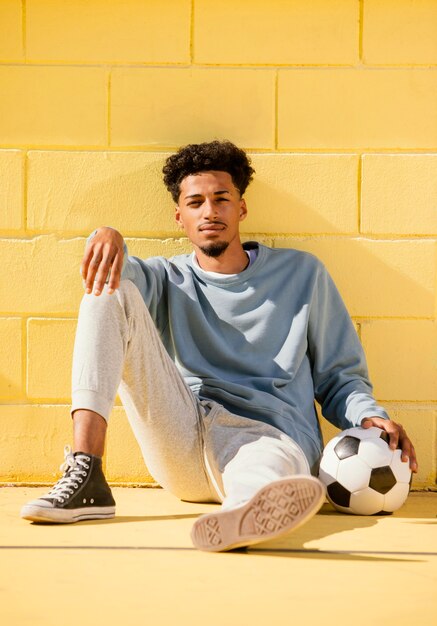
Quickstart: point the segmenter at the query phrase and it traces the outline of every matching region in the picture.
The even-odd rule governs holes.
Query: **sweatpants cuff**
[[[110,402],[99,393],[91,390],[84,389],[80,389],[73,392],[72,397],[72,406],[70,412],[71,416],[75,410],[82,409],[87,409],[95,412],[102,416],[107,422],[112,408],[113,402]]]

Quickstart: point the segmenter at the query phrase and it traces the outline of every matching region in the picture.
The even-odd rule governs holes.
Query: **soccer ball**
[[[410,489],[412,475],[408,462],[401,462],[401,449],[391,450],[388,444],[390,436],[382,429],[375,427],[366,429],[357,427],[345,430],[329,441],[323,452],[319,472],[319,479],[326,485],[328,498],[335,508],[342,512],[363,515],[368,515],[390,513],[398,509],[404,504]]]

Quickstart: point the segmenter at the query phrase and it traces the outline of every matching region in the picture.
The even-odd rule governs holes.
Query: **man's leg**
[[[73,452],[82,451],[99,457],[103,457],[107,428],[107,422],[101,415],[87,409],[79,409],[73,412]]]
[[[220,510],[200,517],[193,526],[192,539],[195,546],[207,551],[221,551],[249,545],[284,534],[308,521],[323,504],[325,497],[325,488],[319,480],[311,475],[309,464],[302,450],[289,436],[268,424],[234,415],[215,403],[207,403],[212,408],[206,419],[206,430],[205,437],[207,457],[211,472],[217,480],[217,491],[221,493],[223,503]]]
[[[92,518],[96,512],[95,501],[90,507],[91,493],[82,498],[85,487],[102,486],[101,457],[103,453],[107,422],[118,388],[130,422],[151,473],[160,484],[182,499],[194,501],[217,502],[219,498],[211,484],[204,465],[201,408],[166,352],[138,289],[129,281],[122,281],[120,288],[112,295],[108,295],[105,289],[101,296],[85,295],[80,308],[73,361],[73,399],[71,411],[74,425],[74,456],[66,452],[66,474],[48,495],[23,507],[22,516],[32,520],[69,522]],[[97,473],[95,481],[92,473],[84,476],[83,471],[93,471],[95,466]],[[105,516],[111,516],[108,507],[104,507]]]

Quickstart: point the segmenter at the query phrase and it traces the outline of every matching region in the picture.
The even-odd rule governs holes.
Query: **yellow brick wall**
[[[165,157],[182,144],[227,137],[250,152],[258,175],[246,194],[250,215],[244,223],[244,235],[276,247],[291,246],[317,254],[327,266],[341,290],[366,351],[376,396],[415,438],[421,468],[413,483],[416,488],[435,488],[437,445],[437,344],[436,299],[437,249],[437,2],[433,0],[289,0],[221,0],[68,0],[1,0],[0,7],[0,395],[0,482],[51,482],[62,459],[62,446],[71,440],[69,410],[71,354],[82,287],[78,270],[86,237],[97,225],[113,225],[126,236],[132,255],[178,254],[190,249],[173,222],[173,205],[162,183],[160,171]],[[146,482],[150,479],[119,403],[112,413],[105,464],[110,481]],[[323,420],[325,438],[336,431]]]

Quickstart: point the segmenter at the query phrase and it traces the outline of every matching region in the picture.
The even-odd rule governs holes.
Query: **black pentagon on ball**
[[[335,482],[328,485],[327,490],[329,496],[334,503],[340,506],[345,507],[349,507],[350,503],[351,493],[338,482]]]
[[[360,439],[352,436],[345,436],[335,445],[334,450],[337,456],[341,460],[356,455],[358,451],[360,443]]]
[[[372,469],[369,484],[370,487],[379,493],[385,494],[393,488],[397,481],[390,467],[388,466],[381,467]]]
[[[389,443],[389,436],[387,432],[383,430],[382,430],[379,436],[379,438],[383,439],[388,445]]]
[[[379,438],[383,439],[387,444],[388,446],[389,444],[389,435],[386,431],[382,430],[380,436],[379,434]],[[399,441],[398,440],[397,449],[402,449]]]

